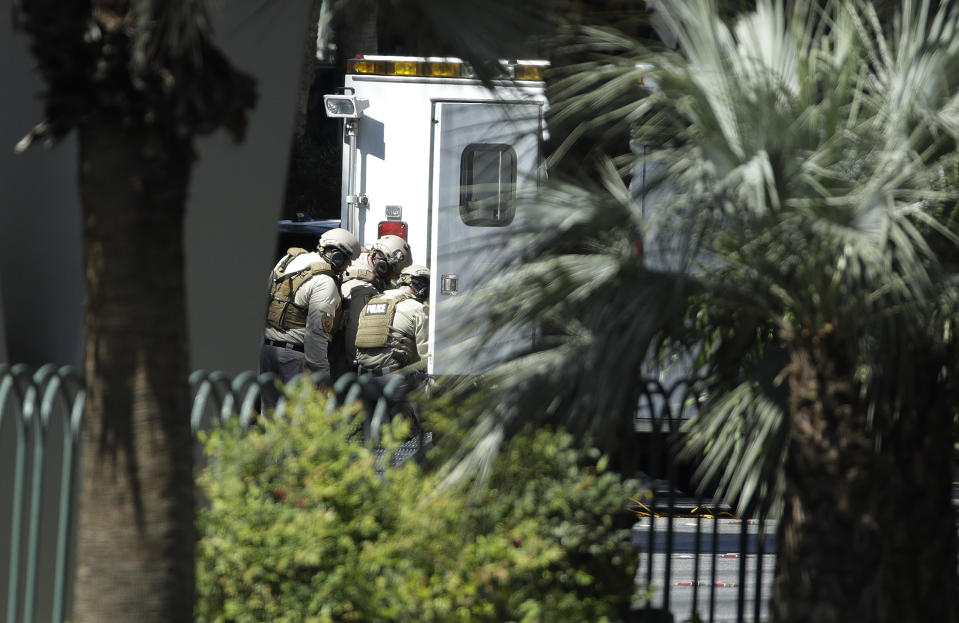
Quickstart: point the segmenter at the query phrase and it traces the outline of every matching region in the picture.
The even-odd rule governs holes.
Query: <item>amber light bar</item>
[[[475,78],[475,74],[467,63],[456,60],[434,60],[424,59],[383,60],[360,57],[347,60],[347,73],[359,75],[377,75],[446,78]],[[540,63],[528,63],[511,61],[503,64],[505,78],[521,81],[543,81],[543,73],[548,65]]]

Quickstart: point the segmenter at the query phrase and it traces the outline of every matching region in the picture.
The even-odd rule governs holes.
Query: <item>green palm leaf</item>
[[[531,418],[561,420],[581,433],[612,443],[631,425],[648,363],[668,346],[700,359],[688,393],[702,399],[700,415],[687,425],[691,452],[705,452],[701,471],[745,507],[781,492],[781,458],[785,451],[786,391],[771,380],[786,373],[787,350],[794,339],[824,336],[843,344],[854,368],[858,395],[873,417],[898,418],[896,405],[909,400],[917,359],[934,357],[948,375],[957,361],[949,311],[957,296],[954,261],[956,249],[955,222],[942,219],[957,197],[948,176],[957,168],[959,50],[956,11],[906,3],[887,40],[869,3],[836,2],[823,9],[767,1],[729,27],[718,19],[710,1],[693,0],[664,7],[663,19],[679,41],[678,50],[654,50],[611,30],[586,29],[581,44],[594,52],[595,61],[560,71],[551,112],[565,121],[582,119],[566,147],[601,127],[632,132],[633,152],[606,155],[591,188],[553,180],[524,205],[527,226],[522,236],[503,241],[517,250],[482,290],[493,314],[474,318],[473,328],[486,327],[485,341],[524,327],[540,327],[540,340],[495,368],[490,375],[500,430]],[[635,239],[643,237],[644,254],[636,254]]]

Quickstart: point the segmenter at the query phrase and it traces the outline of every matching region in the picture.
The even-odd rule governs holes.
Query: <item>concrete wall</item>
[[[80,361],[82,342],[82,267],[79,199],[76,182],[76,143],[72,135],[53,151],[35,147],[18,156],[13,154],[13,147],[43,116],[42,106],[37,97],[42,88],[41,80],[33,71],[34,62],[28,53],[26,36],[12,32],[10,3],[3,3],[0,14],[0,82],[3,86],[0,98],[0,289],[4,335],[0,342],[0,361],[22,362],[37,366],[49,362],[78,365]]]
[[[260,97],[244,142],[236,145],[223,133],[203,138],[197,144],[199,159],[194,171],[186,225],[188,302],[193,368],[219,369],[232,373],[255,368],[262,331],[266,277],[271,267],[284,186],[302,47],[307,30],[310,0],[221,0],[209,3],[218,43],[237,66],[257,76]],[[0,107],[0,341],[0,361],[81,365],[82,351],[82,281],[80,211],[76,181],[76,145],[73,135],[51,151],[35,147],[16,157],[11,148],[42,116],[42,107],[36,96],[43,85],[34,73],[25,35],[13,33],[9,3],[0,10],[0,80],[4,86]]]
[[[256,368],[264,320],[267,278],[275,260],[276,222],[280,218],[293,125],[302,50],[306,37],[310,0],[226,0],[207,3],[212,7],[218,42],[237,66],[257,76],[259,99],[244,142],[236,145],[222,132],[199,142],[200,160],[195,168],[186,226],[187,260],[187,281],[193,369],[222,370],[232,373]]]

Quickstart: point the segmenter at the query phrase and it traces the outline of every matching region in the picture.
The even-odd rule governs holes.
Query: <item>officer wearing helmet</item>
[[[360,313],[355,343],[357,373],[370,375],[385,389],[394,379],[398,378],[392,398],[396,400],[401,410],[411,421],[414,436],[422,435],[422,427],[415,406],[408,398],[409,392],[423,377],[428,349],[428,307],[430,274],[426,266],[412,265],[402,270],[398,280],[398,287],[371,297]]]
[[[410,265],[402,270],[398,280],[398,286],[370,299],[360,313],[355,343],[356,347],[356,361],[359,373],[369,373],[375,376],[390,375],[401,369],[409,370],[423,367],[428,350],[428,305],[430,282],[430,269],[420,265]]]
[[[328,347],[341,303],[339,283],[342,274],[360,252],[359,242],[348,230],[336,228],[324,233],[320,238],[316,252],[309,252],[300,248],[291,248],[271,272],[267,318],[259,366],[260,372],[274,372],[284,383],[303,372],[330,373]]]
[[[412,264],[412,255],[410,246],[406,240],[397,235],[384,235],[375,241],[366,253],[361,253],[360,257],[346,270],[341,288],[343,303],[343,329],[335,338],[334,347],[335,351],[331,357],[334,376],[338,376],[352,369],[356,353],[355,340],[360,314],[370,298],[383,292],[400,276],[401,271]]]

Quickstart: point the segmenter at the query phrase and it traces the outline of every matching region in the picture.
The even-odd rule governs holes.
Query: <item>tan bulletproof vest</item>
[[[355,342],[356,348],[379,348],[388,345],[389,331],[392,325],[396,310],[396,306],[402,301],[414,297],[405,293],[393,298],[378,295],[371,298],[367,303],[360,316]]]
[[[375,282],[376,276],[374,272],[369,268],[359,267],[351,265],[346,270],[344,274],[344,281],[348,281],[352,279],[360,280],[371,283]]]
[[[267,318],[269,326],[284,331],[296,328],[302,328],[306,327],[307,308],[295,305],[295,297],[298,289],[307,281],[314,276],[320,274],[325,274],[335,278],[335,273],[330,265],[323,261],[315,262],[300,270],[289,273],[285,273],[286,266],[296,257],[308,252],[304,249],[295,247],[289,249],[285,258],[274,270],[271,276],[271,287]]]

